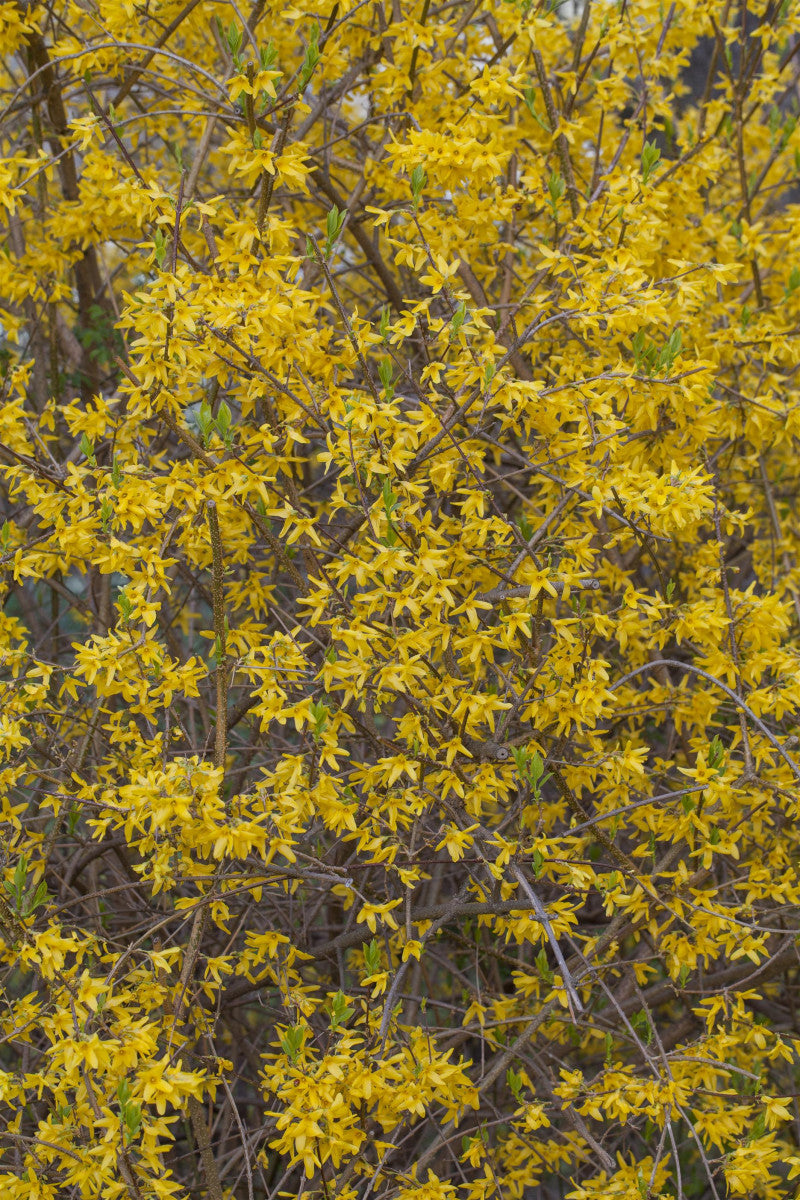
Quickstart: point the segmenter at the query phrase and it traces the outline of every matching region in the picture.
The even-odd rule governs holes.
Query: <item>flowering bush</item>
[[[796,128],[800,7],[598,0],[564,10],[540,0],[381,0],[309,10],[258,0],[248,13],[229,0],[24,4],[2,0],[0,540],[0,970],[0,1186],[9,1199],[320,1196],[321,1200],[508,1200],[792,1195],[800,1168],[799,820],[800,520],[797,510],[800,133]]]

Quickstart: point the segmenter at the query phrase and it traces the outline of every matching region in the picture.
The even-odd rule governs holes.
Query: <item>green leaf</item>
[[[126,1130],[126,1141],[131,1142],[138,1134],[141,1127],[141,1106],[128,1103],[123,1113]]]
[[[286,1055],[293,1064],[297,1061],[303,1044],[305,1033],[305,1026],[301,1025],[295,1025],[289,1027],[282,1035],[280,1041],[281,1047]]]
[[[458,305],[451,320],[451,340],[456,336],[466,321],[468,316],[465,302],[461,301]]]
[[[387,516],[391,515],[398,502],[398,498],[392,489],[390,479],[384,478],[382,493],[384,506]]]
[[[243,38],[243,32],[239,30],[233,21],[232,21],[227,31],[226,40],[232,55],[237,56],[241,47]]]
[[[424,168],[420,163],[412,169],[410,176],[414,210],[418,209],[421,194],[427,180]]]
[[[311,33],[299,79],[299,92],[304,91],[309,82],[320,59],[319,40],[321,30],[319,24],[315,22]]]
[[[389,358],[383,358],[378,366],[378,372],[379,378],[386,394],[386,399],[392,399],[394,395],[394,388],[393,384],[394,370],[392,362]]]
[[[554,975],[550,967],[545,950],[542,948],[538,953],[535,959],[535,964],[540,975],[545,982],[549,985],[553,984]]]
[[[530,114],[541,128],[546,132],[550,133],[551,129],[548,121],[539,115],[536,110],[535,103],[537,94],[536,90],[533,86],[529,85],[524,88],[523,94],[524,100]]]
[[[548,190],[551,207],[555,213],[556,208],[557,210],[558,203],[565,193],[565,182],[562,176],[556,172],[552,172],[548,181]]]
[[[528,521],[525,515],[521,514],[517,522],[517,524],[519,531],[526,542],[533,536],[534,530]]]
[[[766,1129],[766,1114],[762,1111],[758,1113],[745,1139],[745,1145],[749,1146],[763,1135]]]
[[[331,1027],[334,1028],[346,1022],[354,1013],[355,1009],[347,1004],[347,1000],[342,991],[340,989],[334,996],[331,1002]]]
[[[96,463],[93,444],[85,432],[81,435],[80,448],[82,453],[91,466],[96,466]]]
[[[313,735],[318,738],[323,733],[328,721],[330,713],[328,708],[324,702],[311,701],[309,704],[309,712],[314,723]]]
[[[363,944],[362,949],[367,975],[368,977],[378,973],[380,966],[380,951],[377,940],[373,938],[369,944]]]
[[[221,400],[217,408],[216,423],[217,429],[225,444],[228,445],[232,442],[231,432],[232,416],[230,407],[225,400]]]
[[[725,752],[724,746],[719,736],[715,735],[710,745],[707,757],[707,762],[710,767],[714,768],[718,768],[723,761]]]
[[[160,270],[163,266],[166,255],[166,236],[164,230],[158,227],[154,231],[153,240],[156,262]]]
[[[116,604],[121,616],[122,623],[127,624],[131,617],[133,610],[133,606],[132,602],[124,590],[121,590],[118,595]]]
[[[44,880],[40,880],[33,893],[28,895],[25,900],[22,911],[23,915],[27,917],[33,913],[36,909],[46,902],[49,896],[46,884]]]
[[[655,142],[646,141],[641,156],[641,163],[642,183],[647,184],[660,159],[660,151]]]
[[[202,438],[205,445],[208,445],[214,424],[214,420],[211,406],[206,398],[201,403],[197,415],[197,424]]]

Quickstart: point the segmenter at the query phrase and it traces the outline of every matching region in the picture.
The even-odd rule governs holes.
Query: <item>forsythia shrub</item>
[[[800,519],[798,500],[800,246],[799,5],[770,2],[596,0],[563,8],[538,0],[364,0],[285,8],[272,0],[175,0],[1,1],[0,576],[0,1194],[13,1200],[317,1197],[321,1200],[483,1200],[794,1196],[800,1167]]]

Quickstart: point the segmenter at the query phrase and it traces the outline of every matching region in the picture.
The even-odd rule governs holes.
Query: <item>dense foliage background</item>
[[[800,516],[798,508],[800,273],[800,6],[775,2],[600,0],[567,7],[530,0],[360,0],[312,8],[202,0],[2,0],[0,99],[0,526],[0,1191],[11,1200],[318,1197],[322,1200],[502,1200],[794,1195],[800,1167],[800,753]]]

